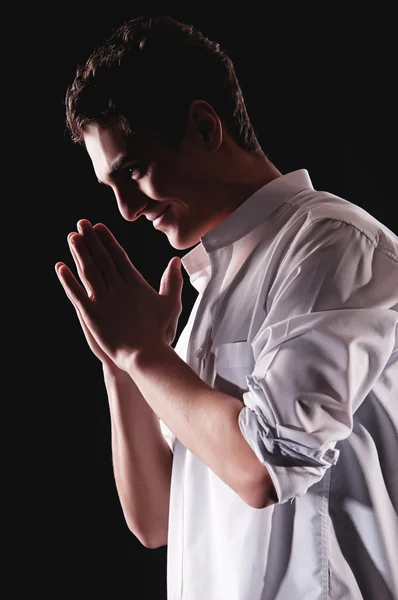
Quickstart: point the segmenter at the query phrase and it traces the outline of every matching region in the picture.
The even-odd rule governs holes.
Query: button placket
[[[206,323],[213,323],[215,318],[215,313],[217,309],[218,299],[216,295],[216,291],[220,286],[220,279],[219,266],[214,256],[209,256],[211,267],[211,273],[210,278],[204,290],[197,310],[192,328],[187,354],[191,357],[192,362],[196,364],[202,375],[206,362],[206,357],[208,350],[211,346],[212,334],[212,328],[205,334]],[[201,344],[195,349],[196,343]]]
[[[201,346],[195,351],[195,357],[199,360],[201,369],[202,371],[205,367],[206,363],[206,357],[208,352],[209,352],[211,345],[211,336],[212,330],[210,330],[206,336],[205,340]]]
[[[199,359],[201,360],[203,358],[204,354],[204,350],[203,346],[200,346],[195,352],[195,356]]]

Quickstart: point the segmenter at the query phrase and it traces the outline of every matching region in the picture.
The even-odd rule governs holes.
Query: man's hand
[[[55,269],[67,295],[75,308],[90,348],[102,362],[113,368],[128,371],[131,360],[138,351],[164,343],[171,344],[176,334],[178,319],[182,309],[181,295],[183,280],[179,265],[180,259],[173,258],[169,263],[161,279],[159,294],[154,290],[132,264],[127,254],[104,224],[98,224],[93,227],[89,221],[82,220],[77,223],[80,234],[72,232],[68,237],[71,250],[83,286],[79,284],[72,272],[64,263],[56,263]]]

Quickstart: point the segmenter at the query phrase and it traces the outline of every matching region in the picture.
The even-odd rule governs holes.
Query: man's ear
[[[199,119],[198,122],[198,130],[207,144],[210,140],[210,136],[214,128],[213,129],[213,124],[207,119]]]
[[[208,150],[214,150],[219,148],[222,142],[222,124],[216,112],[212,106],[205,101],[197,100],[190,105],[189,112],[189,117],[197,134],[202,138],[204,144]]]

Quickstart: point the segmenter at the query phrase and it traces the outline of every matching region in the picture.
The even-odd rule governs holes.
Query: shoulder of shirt
[[[354,227],[366,237],[376,249],[389,256],[398,263],[398,236],[394,233],[385,225],[361,207],[330,192],[306,189],[293,196],[287,203],[296,209],[292,219],[305,216],[305,223],[304,228],[320,221],[331,220],[338,221],[345,223]]]

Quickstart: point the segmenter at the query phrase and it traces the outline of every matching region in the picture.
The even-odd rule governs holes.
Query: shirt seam
[[[321,521],[321,556],[322,600],[330,600],[330,584],[329,575],[328,534],[329,498],[330,500],[331,467],[329,467],[323,477],[323,484],[320,499]]]
[[[180,598],[183,599],[184,591],[184,560],[185,538],[185,523],[184,519],[185,513],[185,489],[186,467],[186,453],[185,451],[184,456],[183,470],[181,480],[182,484],[181,501],[181,561],[180,566],[181,570],[180,577]]]
[[[310,216],[311,220],[310,223],[303,229],[300,235],[304,233],[310,226],[320,221],[335,221],[346,224],[354,228],[365,237],[367,238],[376,250],[392,259],[394,262],[398,263],[398,257],[386,248],[379,245],[377,241],[369,237],[367,233],[361,229],[356,225],[348,221],[342,219],[338,219],[333,217],[321,217],[317,219],[312,219]]]

